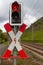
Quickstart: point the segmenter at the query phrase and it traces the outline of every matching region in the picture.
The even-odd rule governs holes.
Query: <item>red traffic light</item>
[[[15,12],[19,12],[19,5],[17,1],[15,1],[12,5],[12,11]]]

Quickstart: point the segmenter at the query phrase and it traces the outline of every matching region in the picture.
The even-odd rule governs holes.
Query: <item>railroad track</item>
[[[26,45],[22,44],[23,47],[26,47],[24,48],[34,54],[41,59],[43,59],[43,49],[37,47],[37,46],[28,45],[24,44]]]
[[[43,45],[37,44],[29,44],[29,46],[42,50],[43,50]]]

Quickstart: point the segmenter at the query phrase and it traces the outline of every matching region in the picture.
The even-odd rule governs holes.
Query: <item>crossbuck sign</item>
[[[23,23],[16,35],[16,37],[9,23],[8,23],[4,25],[5,28],[12,40],[12,41],[8,48],[2,56],[2,58],[9,58],[11,54],[12,50],[13,52],[14,47],[16,47],[20,56],[22,57],[20,58],[26,58],[27,56],[21,46],[18,40],[19,40],[22,34],[25,30],[27,25]]]
[[[14,47],[16,47],[21,58],[27,58],[27,56],[21,46],[18,40],[19,40],[21,36],[27,27],[29,27],[32,21],[31,19],[34,17],[30,17],[30,18],[29,20],[29,16],[26,15],[23,21],[23,23],[20,28],[16,35],[14,33],[9,23],[5,24],[4,26],[10,37],[11,37],[12,41],[8,48],[2,56],[2,58],[9,58],[11,54],[12,50],[13,52]],[[33,20],[36,21],[36,19]]]

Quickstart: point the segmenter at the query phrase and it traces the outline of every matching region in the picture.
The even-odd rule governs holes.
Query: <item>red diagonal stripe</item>
[[[19,53],[21,57],[22,58],[27,58],[27,56],[23,50],[20,50]]]
[[[11,54],[11,51],[9,50],[5,50],[7,51],[3,54],[2,58],[9,58]]]
[[[4,26],[7,32],[10,32],[12,29],[9,23],[5,24]]]
[[[19,31],[24,32],[25,29],[27,25],[25,24],[24,24],[20,27]]]

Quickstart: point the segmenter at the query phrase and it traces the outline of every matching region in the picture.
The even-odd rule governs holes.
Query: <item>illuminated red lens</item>
[[[18,12],[19,10],[19,4],[16,2],[15,1],[12,5],[12,9],[15,13],[15,11]]]

